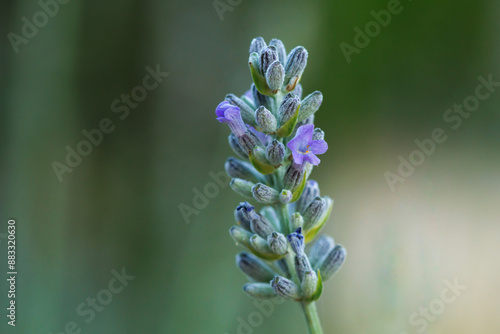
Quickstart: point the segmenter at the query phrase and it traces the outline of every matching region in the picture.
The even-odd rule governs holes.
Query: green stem
[[[310,334],[323,334],[323,332],[317,310],[315,302],[301,302],[301,304],[306,320],[309,331]]]

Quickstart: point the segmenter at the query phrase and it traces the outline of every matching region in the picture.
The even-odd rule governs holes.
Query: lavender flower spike
[[[244,287],[244,291],[254,298],[265,299],[280,297],[300,303],[305,316],[309,334],[323,334],[315,303],[321,296],[325,282],[339,270],[346,257],[345,248],[336,245],[332,237],[322,236],[310,247],[311,243],[327,221],[334,201],[327,196],[321,197],[318,183],[309,179],[314,167],[321,162],[317,155],[325,153],[329,147],[324,139],[325,133],[314,126],[314,115],[322,101],[322,95],[318,90],[302,99],[302,86],[298,84],[307,62],[307,50],[303,47],[295,47],[287,57],[285,46],[280,40],[274,39],[267,45],[263,38],[256,38],[251,42],[249,64],[253,82],[251,89],[239,98],[232,94],[226,95],[226,100],[217,106],[216,113],[219,122],[228,124],[232,132],[229,137],[230,146],[242,160],[230,158],[226,161],[225,170],[231,178],[230,186],[236,193],[267,206],[258,211],[248,202],[242,202],[233,213],[237,224],[229,232],[234,241],[248,251],[237,256],[237,265],[250,280]]]
[[[247,128],[241,117],[240,109],[238,107],[231,105],[228,101],[223,101],[217,106],[216,111],[217,120],[222,123],[227,123],[234,134],[238,137],[240,137],[246,132]]]
[[[293,159],[296,164],[303,165],[307,162],[315,166],[319,165],[321,160],[315,154],[322,154],[326,152],[328,148],[326,141],[322,140],[313,140],[314,126],[313,124],[308,124],[302,126],[298,129],[295,137],[287,144],[288,148],[292,151]]]

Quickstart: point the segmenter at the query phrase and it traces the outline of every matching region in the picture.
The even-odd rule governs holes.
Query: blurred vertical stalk
[[[320,321],[317,311],[316,304],[315,302],[302,302],[301,304],[306,320],[308,328],[310,334],[323,334],[323,332]]]

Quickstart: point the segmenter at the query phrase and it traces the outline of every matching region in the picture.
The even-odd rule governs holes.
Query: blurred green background
[[[468,288],[429,323],[425,333],[498,333],[500,329],[499,244],[500,164],[500,92],[495,92],[454,131],[442,118],[445,111],[474,93],[480,75],[500,80],[500,3],[496,1],[401,1],[403,9],[348,64],[339,46],[342,41],[353,45],[354,29],[374,20],[369,11],[386,9],[389,1],[220,1],[231,8],[219,16],[212,0],[174,1],[137,0],[69,1],[15,51],[8,34],[22,35],[23,17],[30,19],[42,8],[35,0],[3,0],[0,6],[2,41],[0,55],[0,146],[1,278],[6,276],[6,219],[17,219],[18,260],[17,327],[6,326],[6,279],[1,279],[1,333],[60,333],[71,320],[85,333],[238,333],[238,318],[246,319],[257,309],[241,289],[246,280],[234,265],[234,256],[239,250],[226,232],[233,223],[233,210],[240,200],[227,186],[187,223],[178,209],[181,203],[192,206],[195,188],[201,190],[212,181],[209,173],[223,170],[224,160],[232,153],[227,145],[228,128],[215,121],[214,109],[227,93],[242,94],[251,83],[247,62],[249,42],[257,36],[282,39],[289,50],[300,44],[309,50],[309,62],[302,80],[305,95],[319,89],[325,96],[315,124],[325,130],[329,150],[312,176],[336,203],[326,231],[347,248],[349,258],[339,274],[327,283],[318,307],[326,333],[417,333],[421,327],[410,324],[410,316],[440,297],[447,281],[457,280]],[[449,138],[393,192],[384,178],[385,171],[397,172],[399,154],[407,158],[416,147],[413,140],[429,138],[434,128],[443,128]],[[96,129],[103,118],[109,118],[115,127],[60,183],[52,167],[53,161],[64,163],[67,144],[74,149],[83,138],[82,130]],[[142,83],[147,69],[158,66],[170,75],[123,119],[111,109],[112,102]],[[78,305],[107,288],[113,272],[123,269],[135,277],[90,323],[76,313]],[[305,333],[306,329],[299,306],[290,302],[277,307],[252,333]]]

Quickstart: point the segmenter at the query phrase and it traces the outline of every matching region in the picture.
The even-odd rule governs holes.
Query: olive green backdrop
[[[214,109],[227,93],[242,94],[251,84],[247,61],[249,43],[253,37],[281,38],[289,50],[300,44],[309,50],[309,62],[302,80],[305,93],[321,90],[325,99],[315,121],[326,133],[329,150],[312,176],[335,201],[334,211],[325,230],[348,249],[347,262],[338,275],[327,283],[318,308],[326,333],[416,333],[423,327],[420,308],[438,307],[447,283],[456,280],[467,288],[425,322],[429,333],[497,333],[500,329],[499,247],[500,164],[500,92],[494,92],[454,131],[443,119],[444,111],[475,93],[479,75],[500,81],[500,3],[493,1],[401,1],[402,10],[347,62],[339,46],[343,42],[354,45],[355,29],[375,20],[369,11],[386,9],[389,1],[220,1],[229,9],[219,16],[212,0],[180,1],[132,0],[87,1],[73,0],[59,6],[59,11],[15,52],[8,33],[22,34],[23,16],[30,21],[41,6],[35,1],[3,0],[0,6],[0,125],[0,211],[1,333],[60,333],[73,320],[84,333],[238,333],[238,326],[258,310],[241,290],[246,278],[233,265],[238,248],[227,234],[239,199],[226,185],[186,222],[179,209],[179,204],[193,205],[196,189],[203,192],[231,152],[227,145],[228,128],[215,121]],[[408,160],[417,140],[429,139],[434,128],[444,128],[448,138],[393,192],[384,178],[386,171],[397,172],[400,154]],[[17,220],[17,327],[6,326],[6,244],[4,235],[9,217]],[[52,162],[65,163],[67,145],[74,149],[85,137],[81,131],[94,129],[107,117],[115,128],[59,182]],[[305,333],[306,329],[299,307],[292,302],[280,305],[247,333]],[[121,120],[111,104],[142,84],[150,66],[170,74]],[[76,312],[80,304],[103,294],[116,269],[136,277],[88,322]]]

